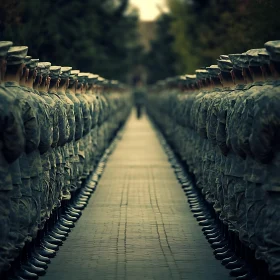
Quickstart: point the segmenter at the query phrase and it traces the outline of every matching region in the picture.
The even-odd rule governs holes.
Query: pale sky
[[[154,20],[160,13],[160,11],[157,6],[158,4],[165,12],[166,10],[165,0],[130,0],[130,4],[137,7],[139,10],[140,15],[140,19],[145,21],[146,20]]]

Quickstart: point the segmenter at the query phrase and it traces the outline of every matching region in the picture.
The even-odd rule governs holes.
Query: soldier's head
[[[278,41],[270,41],[265,43],[265,45],[264,45],[269,55],[270,59],[270,68],[273,78],[278,80],[280,77],[280,40],[276,40]]]
[[[229,58],[232,63],[233,67],[231,71],[231,74],[234,84],[238,85],[243,84],[245,84],[245,80],[242,73],[242,68],[240,64],[238,62],[238,58],[240,54],[228,54]]]
[[[103,83],[105,83],[105,79],[99,76],[96,81],[97,90],[97,94],[98,93],[100,94],[104,92],[104,88],[105,84]]]
[[[26,46],[13,46],[9,48],[7,55],[7,67],[5,79],[7,81],[14,81],[19,83],[22,76],[25,65],[25,61],[24,61],[28,51],[28,47]]]
[[[4,80],[4,78],[6,71],[6,67],[7,63],[6,59],[9,48],[14,44],[10,41],[0,41],[0,82]]]
[[[64,93],[67,89],[69,85],[69,78],[71,73],[72,67],[61,67],[60,79],[59,88],[60,91],[64,91]]]
[[[34,85],[37,75],[38,71],[37,70],[37,65],[39,61],[39,59],[31,59],[26,65],[26,67],[28,70],[27,82],[26,83],[28,87],[32,88]]]
[[[60,76],[61,66],[51,66],[49,70],[49,75],[51,79],[50,81],[49,90],[56,92],[59,86],[60,80]]]
[[[20,78],[20,85],[25,86],[28,80],[29,74],[29,69],[27,68],[27,64],[30,63],[32,57],[30,56],[26,56],[24,59],[24,67],[22,72],[22,76]]]
[[[87,81],[88,73],[82,72],[81,71],[78,75],[78,79],[77,90],[78,93],[85,93],[87,86]]]
[[[71,70],[69,78],[69,82],[68,91],[72,93],[76,93],[77,86],[78,84],[78,75],[80,71],[78,70]]]
[[[264,77],[263,75],[262,68],[261,70],[262,61],[259,55],[258,54],[265,49],[251,49],[246,52],[248,61],[249,61],[249,70],[253,81],[264,81]]]
[[[218,65],[211,65],[210,67],[206,67],[207,71],[208,71],[211,83],[212,88],[220,87],[222,86],[219,76],[221,72],[220,67],[219,69]]]
[[[249,67],[249,61],[246,53],[240,53],[237,59],[239,66],[242,70],[242,74],[245,81],[245,83],[247,83],[248,84],[253,82],[253,79],[250,72]]]
[[[210,82],[210,80],[208,78],[208,71],[204,68],[202,69],[198,69],[194,72],[196,72],[197,82],[199,88],[205,89],[209,86]]]
[[[195,89],[196,79],[197,79],[195,73],[194,75],[188,74],[184,76],[186,76],[186,88],[188,92],[193,92],[194,88]]]
[[[37,76],[34,83],[34,88],[35,86],[37,87],[39,91],[46,92],[48,92],[49,87],[51,78],[49,76],[51,64],[50,62],[39,62],[37,65]]]
[[[227,56],[227,59],[219,59],[217,60],[217,64],[220,69],[220,71],[219,75],[220,81],[223,87],[231,87],[234,85],[233,80],[231,74],[231,73],[233,66],[231,61],[230,61]]]
[[[89,73],[88,77],[87,81],[88,79],[88,92],[93,93],[96,83],[97,79],[98,79],[98,75],[90,73]]]
[[[268,80],[272,78],[272,74],[270,68],[270,59],[269,54],[265,48],[263,50],[258,53],[259,59],[260,57],[261,64],[261,68],[264,79]]]

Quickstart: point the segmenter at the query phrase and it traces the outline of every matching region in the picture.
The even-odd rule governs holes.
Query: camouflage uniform
[[[57,111],[58,117],[59,137],[58,142],[58,146],[53,149],[55,154],[56,160],[56,186],[55,203],[54,208],[58,208],[61,204],[60,202],[63,196],[64,176],[66,160],[65,154],[64,147],[68,140],[69,139],[70,131],[66,110],[64,104],[54,88],[49,90],[49,96],[54,100],[55,104],[55,110]],[[61,67],[57,66],[50,66],[50,76],[53,80],[57,80],[59,78],[60,72]]]
[[[72,101],[74,105],[75,125],[75,132],[73,146],[73,175],[71,181],[71,186],[70,191],[72,192],[76,191],[78,187],[79,163],[79,141],[82,137],[83,133],[83,118],[81,105],[80,101],[75,95],[75,94],[74,90],[67,90],[66,94],[68,98]],[[71,87],[73,83],[74,84],[77,79],[78,72],[74,69],[71,73],[70,77],[70,81]]]
[[[37,205],[34,199],[32,199],[31,180],[30,181],[31,176],[28,155],[37,150],[40,142],[40,133],[36,110],[33,106],[33,100],[31,95],[22,90],[18,83],[14,82],[6,82],[5,87],[15,96],[19,103],[21,116],[24,124],[25,136],[26,143],[25,148],[25,153],[22,154],[20,158],[11,165],[11,170],[13,179],[13,183],[15,192],[12,196],[13,200],[19,200],[19,210],[17,214],[15,212],[11,220],[12,224],[11,231],[11,238],[14,239],[14,233],[18,228],[19,235],[16,241],[17,245],[16,246],[21,248],[24,246],[24,242],[28,240],[28,235],[32,234],[32,231],[36,229],[37,225],[37,217],[34,213],[38,210]],[[33,213],[33,215],[29,214]]]
[[[68,121],[69,127],[69,136],[66,144],[64,145],[63,150],[65,158],[64,175],[63,194],[62,200],[70,200],[71,196],[70,192],[71,186],[71,180],[73,172],[73,164],[74,148],[73,144],[75,133],[75,124],[74,103],[67,96],[64,90],[59,87],[57,94],[64,106],[66,113]],[[68,79],[70,75],[71,67],[62,67],[60,75],[61,79]]]
[[[81,107],[82,113],[83,131],[83,137],[78,141],[79,145],[79,153],[78,151],[79,159],[79,187],[80,187],[82,180],[86,178],[88,174],[88,169],[87,171],[85,167],[87,162],[86,161],[86,150],[85,152],[86,146],[85,137],[87,136],[90,131],[91,127],[91,119],[90,108],[89,104],[84,96],[83,97],[84,93],[81,93],[81,89],[76,92],[76,97],[79,99]],[[86,79],[88,75],[87,73],[79,73],[78,76],[78,81],[81,87],[81,84],[85,83]]]
[[[13,186],[12,175],[10,171],[10,164],[16,161],[24,151],[24,133],[22,120],[19,111],[18,105],[12,95],[4,87],[0,86],[0,129],[2,137],[0,143],[1,148],[0,157],[0,175],[1,179],[0,190],[0,229],[1,227],[0,236],[0,274],[5,268],[8,262],[7,258],[11,249],[13,249],[17,236],[18,232],[13,232],[15,240],[9,239],[10,226],[14,226],[16,230],[16,226],[11,219],[11,215],[18,215],[18,200],[11,196],[17,193],[20,198],[20,189],[14,190],[12,189],[19,186]],[[1,48],[1,41],[0,43],[0,50]]]
[[[48,106],[49,118],[48,122],[52,131],[52,135],[51,146],[46,153],[44,153],[41,157],[43,172],[43,179],[45,186],[48,186],[48,192],[45,197],[47,205],[45,211],[45,219],[48,219],[50,216],[55,204],[56,182],[56,158],[54,150],[57,146],[59,138],[59,132],[58,113],[55,105],[55,101],[51,98],[46,89],[41,88],[37,91],[34,91],[43,98],[45,102]],[[49,68],[51,64],[47,62],[38,63],[38,75],[42,75],[43,79],[47,78],[49,74]]]

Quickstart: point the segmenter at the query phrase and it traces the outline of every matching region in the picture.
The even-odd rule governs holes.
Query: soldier
[[[55,155],[53,151],[53,148],[57,147],[58,137],[59,137],[58,124],[58,116],[55,107],[55,103],[52,99],[48,94],[48,89],[50,80],[48,76],[51,63],[45,62],[40,62],[37,66],[37,76],[35,80],[34,86],[34,90],[37,94],[43,98],[45,102],[48,106],[49,115],[49,119],[48,121],[52,131],[52,135],[51,146],[47,152],[41,156],[43,170],[43,174],[44,181],[47,187],[48,187],[48,191],[45,195],[45,204],[46,202],[45,211],[45,219],[49,219],[54,206],[55,186],[55,172],[56,164]]]
[[[265,200],[265,206],[264,243],[267,247],[266,250],[266,259],[268,263],[271,279],[278,279],[280,275],[280,241],[278,217],[279,215],[279,162],[279,125],[280,121],[279,110],[279,89],[280,41],[271,41],[264,44],[270,56],[270,68],[272,76],[275,80],[271,82],[272,87],[264,91],[260,98],[258,99],[254,109],[254,119],[253,123],[252,134],[250,137],[250,145],[252,153],[256,160],[264,164],[268,164],[267,169],[267,175],[264,181],[263,187],[266,193]],[[258,226],[255,230],[259,229]]]
[[[33,88],[33,83],[37,75],[36,66],[36,60],[32,61],[30,56],[25,58],[25,65],[23,77],[21,81],[21,85],[24,91],[32,97],[34,107],[37,111],[38,120],[40,125],[40,141],[38,149],[29,154],[28,157],[30,169],[31,183],[32,197],[37,206],[37,212],[30,216],[34,218],[34,224],[36,218],[37,225],[31,233],[31,238],[35,239],[37,235],[38,229],[42,230],[46,220],[47,202],[49,190],[49,178],[43,175],[50,170],[50,164],[47,151],[50,149],[52,143],[53,133],[53,128],[49,123],[50,115],[49,117],[50,108],[43,98],[38,95]],[[46,168],[47,172],[43,173]]]
[[[88,172],[85,167],[86,165],[86,156],[85,137],[87,136],[91,129],[92,122],[91,120],[90,105],[87,100],[85,96],[84,96],[86,88],[86,78],[88,77],[88,73],[79,73],[78,76],[78,81],[76,93],[76,96],[79,100],[80,101],[83,118],[83,125],[84,123],[83,132],[83,136],[79,142],[79,158],[80,162],[79,167],[79,188],[81,187],[82,181],[83,180],[85,179],[88,174]]]
[[[98,75],[93,74],[89,74],[88,79],[88,88],[85,96],[88,97],[88,101],[90,102],[92,107],[91,111],[91,115],[92,123],[90,135],[92,148],[90,159],[90,165],[89,167],[91,172],[94,170],[95,166],[95,161],[97,148],[98,124],[99,108],[99,104],[96,93],[95,92],[95,84],[98,78]]]
[[[75,122],[74,107],[74,103],[67,97],[66,93],[69,83],[69,78],[72,67],[62,67],[61,69],[59,86],[58,87],[57,94],[60,98],[64,105],[66,112],[69,125],[69,136],[67,142],[64,146],[65,163],[64,178],[64,183],[62,191],[63,195],[61,200],[70,200],[71,196],[70,191],[70,184],[71,184],[70,180],[72,175],[73,169],[72,160],[74,151],[73,144],[75,132]]]
[[[19,84],[24,66],[24,59],[27,53],[28,47],[22,46],[17,47],[11,47],[8,52],[7,61],[7,73],[5,79],[5,86],[16,98],[19,102],[21,116],[24,124],[26,145],[25,146],[25,151],[18,160],[12,165],[11,170],[14,181],[14,186],[18,191],[17,195],[14,196],[15,199],[19,199],[19,212],[13,217],[11,217],[12,223],[19,225],[19,234],[16,240],[16,247],[23,248],[25,242],[28,241],[32,231],[36,229],[37,225],[36,221],[30,219],[30,213],[38,213],[37,205],[35,201],[32,197],[30,168],[28,154],[29,154],[38,149],[40,138],[40,133],[36,110],[33,106],[33,100],[30,94],[29,94],[22,89]],[[23,276],[37,277],[36,274],[29,275],[30,273],[26,270],[20,270],[19,274]],[[11,238],[14,238],[17,225],[15,228],[11,228]]]
[[[75,125],[75,132],[73,146],[73,174],[71,182],[71,187],[70,191],[75,192],[78,188],[79,187],[78,180],[79,172],[78,174],[79,168],[79,141],[82,137],[83,133],[83,118],[81,104],[79,99],[75,96],[76,92],[78,75],[79,71],[77,70],[72,70],[69,77],[69,86],[66,92],[67,97],[72,101],[74,105]]]
[[[59,220],[56,226],[56,230],[61,231],[69,231],[69,228],[75,227],[72,221],[69,221],[65,218],[61,217],[61,201],[63,197],[63,190],[65,190],[65,194],[67,192],[64,187],[65,171],[65,166],[66,162],[67,154],[64,153],[69,150],[65,146],[68,140],[69,140],[70,132],[69,124],[66,109],[61,97],[58,93],[60,78],[61,66],[51,66],[49,75],[51,79],[48,93],[55,103],[55,106],[58,116],[59,132],[58,147],[54,149],[56,157],[56,187],[57,187],[55,196],[55,208],[56,216]]]
[[[14,230],[16,225],[11,223],[15,222],[11,217],[18,214],[18,198],[14,198],[15,195],[20,194],[19,190],[13,189],[17,185],[13,185],[15,182],[12,177],[12,173],[10,171],[10,165],[16,161],[24,151],[24,136],[23,125],[18,105],[15,98],[2,86],[0,86],[0,121],[1,135],[3,136],[1,140],[0,165],[1,186],[0,191],[0,225],[1,229],[0,240],[0,278],[3,271],[9,269],[9,262],[7,258],[10,254],[10,251],[14,249],[15,243],[9,243],[9,239],[10,225]],[[3,80],[6,69],[6,57],[8,50],[12,45],[12,42],[6,41],[0,41],[0,83]],[[19,232],[14,232],[15,236]]]

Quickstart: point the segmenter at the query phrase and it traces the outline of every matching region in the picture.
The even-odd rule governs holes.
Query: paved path
[[[122,139],[109,159],[105,170],[97,188],[82,216],[50,265],[44,280],[96,280],[111,279],[155,279],[224,280],[229,279],[228,272],[214,257],[212,251],[195,219],[190,212],[187,201],[152,127],[147,119],[136,120],[133,115],[129,120]]]

